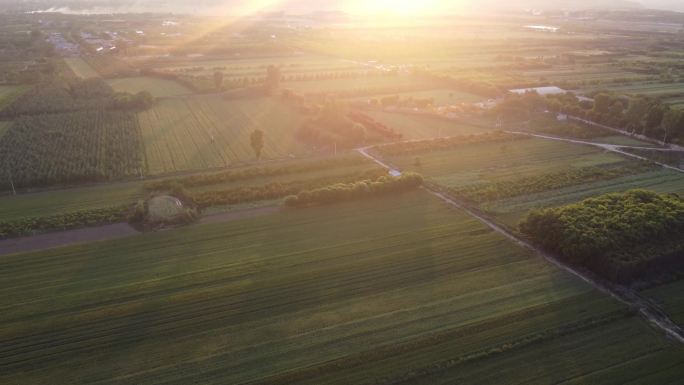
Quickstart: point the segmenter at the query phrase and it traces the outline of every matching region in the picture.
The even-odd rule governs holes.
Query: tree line
[[[572,93],[557,94],[544,97],[535,92],[528,92],[522,95],[516,94],[508,94],[491,112],[504,122],[511,122],[529,120],[534,114],[545,111],[567,114],[611,127],[622,129],[665,142],[671,142],[684,143],[684,112],[679,108],[669,106],[659,99],[645,96],[630,97],[606,92],[595,93],[593,100],[581,99]]]

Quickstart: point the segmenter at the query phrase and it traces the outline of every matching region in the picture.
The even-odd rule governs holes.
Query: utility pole
[[[10,169],[9,175],[9,179],[12,190],[13,195],[17,196],[16,195],[16,192],[15,187],[13,181],[11,170]]]

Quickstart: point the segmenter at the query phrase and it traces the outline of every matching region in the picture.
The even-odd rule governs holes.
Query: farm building
[[[529,92],[537,92],[538,94],[543,96],[567,93],[568,91],[558,87],[554,86],[547,86],[543,87],[524,88],[516,89],[512,89],[508,92],[519,94],[523,94]]]

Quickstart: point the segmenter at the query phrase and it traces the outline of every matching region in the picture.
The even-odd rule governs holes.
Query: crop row
[[[511,180],[483,183],[452,190],[453,193],[467,200],[478,203],[494,201],[501,199],[536,193],[580,184],[612,179],[624,176],[637,174],[655,169],[651,164],[644,162],[636,164],[631,164],[613,167],[590,167],[576,168],[539,175],[529,176]]]

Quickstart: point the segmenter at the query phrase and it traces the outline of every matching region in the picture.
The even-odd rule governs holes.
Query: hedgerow
[[[625,193],[611,193],[566,206],[532,211],[519,225],[520,231],[530,237],[536,244],[559,255],[570,263],[583,266],[610,280],[621,282],[628,282],[657,273],[667,271],[672,272],[684,266],[684,239],[681,235],[684,231],[684,200],[673,194],[666,195],[644,190],[632,190]]]
[[[284,201],[284,205],[290,207],[303,207],[322,204],[336,203],[342,201],[353,200],[367,197],[407,191],[419,187],[423,182],[423,178],[419,174],[411,173],[407,173],[398,177],[382,176],[374,180],[364,180],[352,183],[339,183],[318,189],[302,191],[296,195],[288,196]]]
[[[259,186],[239,187],[222,190],[187,193],[189,198],[200,208],[204,208],[212,206],[235,204],[282,198],[293,194],[297,194],[303,191],[330,185],[336,183],[349,183],[368,179],[376,178],[386,173],[386,171],[381,169],[375,170],[341,176],[327,177],[305,180],[300,180],[285,182],[277,182]]]

